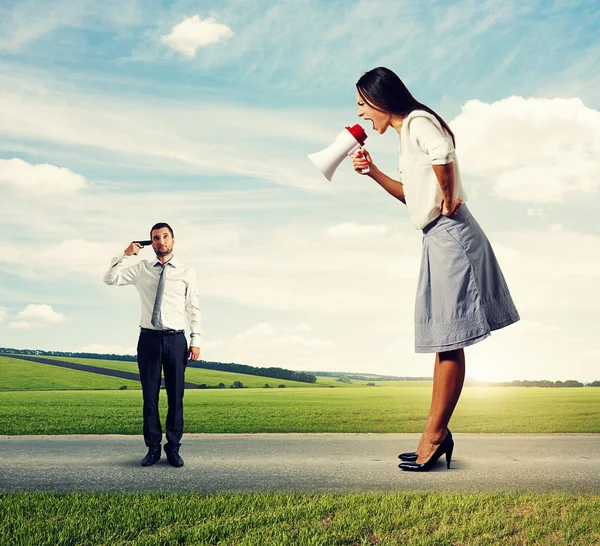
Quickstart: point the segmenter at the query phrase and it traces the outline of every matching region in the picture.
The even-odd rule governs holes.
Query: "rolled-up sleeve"
[[[451,137],[445,134],[434,121],[426,117],[416,117],[410,121],[410,129],[409,133],[416,145],[429,155],[432,165],[444,165],[454,161],[454,148]]]
[[[200,327],[201,317],[198,287],[196,275],[194,270],[190,269],[188,273],[188,279],[186,292],[185,307],[187,317],[190,330],[190,346],[200,348],[201,329]]]

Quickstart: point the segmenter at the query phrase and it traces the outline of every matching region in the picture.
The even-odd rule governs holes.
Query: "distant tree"
[[[582,387],[584,386],[581,382],[574,380],[568,380],[564,382],[564,387]]]
[[[373,382],[369,382],[365,384],[368,386],[375,386],[377,385]]]
[[[201,389],[205,389],[207,388],[207,384],[205,383],[201,384],[199,384],[197,388]]]
[[[125,385],[123,385],[119,387],[119,390],[127,390],[128,387]]]
[[[270,385],[267,383],[266,383],[263,388],[270,388]]]
[[[595,387],[600,387],[600,381],[593,381],[593,382],[588,385],[588,386]]]
[[[217,388],[222,389],[226,388],[226,385],[224,383],[220,382],[217,387]]]
[[[243,382],[237,380],[235,381],[234,381],[231,387],[231,388],[238,389],[244,388]]]
[[[278,388],[286,388],[286,385],[284,384],[280,384],[279,383]]]
[[[353,381],[349,378],[345,376],[341,376],[334,381],[344,383],[348,384],[351,384],[352,382]]]

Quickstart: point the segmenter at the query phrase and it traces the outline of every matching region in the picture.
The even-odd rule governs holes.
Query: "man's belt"
[[[168,336],[172,336],[182,334],[184,334],[184,330],[180,330],[166,329],[158,330],[143,328],[141,328],[141,333],[145,334],[159,337]]]

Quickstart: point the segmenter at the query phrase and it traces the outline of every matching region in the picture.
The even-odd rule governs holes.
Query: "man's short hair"
[[[163,222],[155,224],[151,229],[150,232],[150,236],[152,239],[152,232],[155,230],[163,228],[167,228],[170,232],[172,237],[174,238],[174,234],[172,229],[170,225],[166,223]]]

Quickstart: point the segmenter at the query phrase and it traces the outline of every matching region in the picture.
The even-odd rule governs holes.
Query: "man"
[[[148,452],[142,461],[142,466],[151,466],[160,459],[162,434],[158,406],[162,367],[164,371],[164,378],[168,401],[168,410],[166,422],[166,444],[164,448],[169,464],[179,468],[185,464],[179,454],[183,430],[183,410],[184,376],[188,358],[192,361],[199,359],[200,317],[197,282],[194,270],[181,264],[173,257],[174,233],[167,223],[158,223],[152,227],[150,234],[156,261],[142,260],[134,265],[126,266],[130,256],[137,255],[142,247],[139,243],[132,242],[121,255],[113,259],[103,281],[109,285],[135,285],[140,295],[142,313],[140,325],[141,329],[137,349],[138,362],[143,394],[143,433]],[[191,332],[191,338],[189,352],[184,332],[186,314]]]

